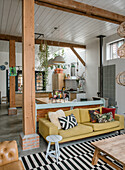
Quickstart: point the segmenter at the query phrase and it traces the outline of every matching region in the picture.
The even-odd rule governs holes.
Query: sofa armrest
[[[120,125],[121,129],[124,129],[124,115],[115,114],[115,120],[120,122]]]
[[[56,126],[48,120],[46,119],[48,118],[40,118],[39,121],[39,130],[40,134],[44,137],[45,140],[47,136],[52,135],[58,135],[58,127]]]

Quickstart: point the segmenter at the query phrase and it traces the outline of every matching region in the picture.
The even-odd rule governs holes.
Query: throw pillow
[[[100,123],[104,123],[108,122],[107,119],[107,115],[105,114],[98,114],[96,115],[97,119],[97,122]]]
[[[100,114],[100,109],[96,109],[98,110],[89,110],[90,117],[90,121],[93,123],[99,122],[98,121],[97,116],[95,115]]]
[[[101,114],[97,114],[96,116],[98,120],[98,123],[104,123],[114,121],[113,117],[112,112],[108,112],[110,113]]]
[[[65,117],[65,114],[63,110],[59,110],[55,112],[49,112],[48,115],[50,120],[54,125],[58,127],[58,129],[61,129],[61,127],[60,123],[58,119],[60,117]]]
[[[61,126],[63,130],[66,130],[74,127],[78,125],[77,121],[74,115],[72,113],[71,115],[64,117],[60,117],[58,118]]]
[[[112,112],[108,112],[110,113],[106,113],[107,117],[107,121],[110,122],[114,121],[113,115]]]
[[[114,120],[115,118],[115,114],[116,108],[107,108],[103,107],[102,110],[102,114],[103,114],[107,113],[112,112],[113,118]]]

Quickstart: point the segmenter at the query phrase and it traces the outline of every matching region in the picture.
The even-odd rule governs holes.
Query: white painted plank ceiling
[[[63,42],[69,42],[73,43],[86,44],[86,41],[94,38],[98,35],[103,34],[107,36],[111,35],[117,32],[117,29],[118,25],[86,17],[53,9],[45,7],[39,6],[35,4],[35,8],[34,12],[35,16],[35,32],[44,34],[44,35],[46,39],[62,41]],[[0,34],[7,34],[21,36],[22,34],[22,0],[0,0]],[[124,15],[125,15],[125,0],[75,0],[81,2],[101,8],[114,12]],[[54,32],[54,27],[58,27],[59,29],[55,31]]]

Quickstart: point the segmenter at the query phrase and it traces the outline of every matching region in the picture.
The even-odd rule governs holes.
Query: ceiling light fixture
[[[55,65],[57,64],[53,63],[53,59],[50,59],[48,62],[48,67],[53,66],[51,65]]]
[[[124,37],[125,39],[125,22],[122,22],[119,27],[118,26],[117,32],[120,37]],[[119,57],[120,55],[120,58],[125,58],[125,43],[119,47],[117,51]]]
[[[59,54],[53,59],[53,63],[65,63],[65,62],[64,58],[60,55],[59,44],[59,27],[60,26],[56,27],[53,29],[58,30],[58,48]]]
[[[65,63],[65,61],[63,57],[59,55],[57,56],[53,59],[53,63]]]

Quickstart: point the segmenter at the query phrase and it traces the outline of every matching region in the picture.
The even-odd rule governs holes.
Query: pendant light
[[[117,30],[118,35],[121,37],[125,38],[125,21],[121,23]],[[119,47],[117,53],[119,54],[117,55],[121,57],[119,58],[125,58],[125,42],[123,45]]]
[[[119,57],[120,55],[120,58],[125,58],[125,42],[123,45],[118,48],[117,53]]]
[[[121,37],[125,38],[125,21],[121,23],[117,30],[118,35]]]
[[[43,38],[43,44],[41,39],[41,43],[39,47],[41,52],[45,52],[47,47],[47,44],[44,38],[44,34],[42,34]]]
[[[55,65],[57,64],[53,62],[53,59],[49,59],[51,60],[48,60],[48,67],[53,66],[51,65]]]
[[[125,86],[125,71],[123,72],[122,72],[117,75],[116,80],[117,84],[124,86]]]
[[[65,61],[63,57],[59,55],[57,56],[53,59],[53,63],[65,63]]]
[[[65,61],[63,57],[60,55],[60,50],[59,50],[59,41],[58,41],[58,50],[59,50],[59,53],[58,56],[55,57],[53,60],[53,63],[65,63]],[[58,39],[59,39],[59,29],[58,29]],[[59,27],[58,27],[59,28]]]

